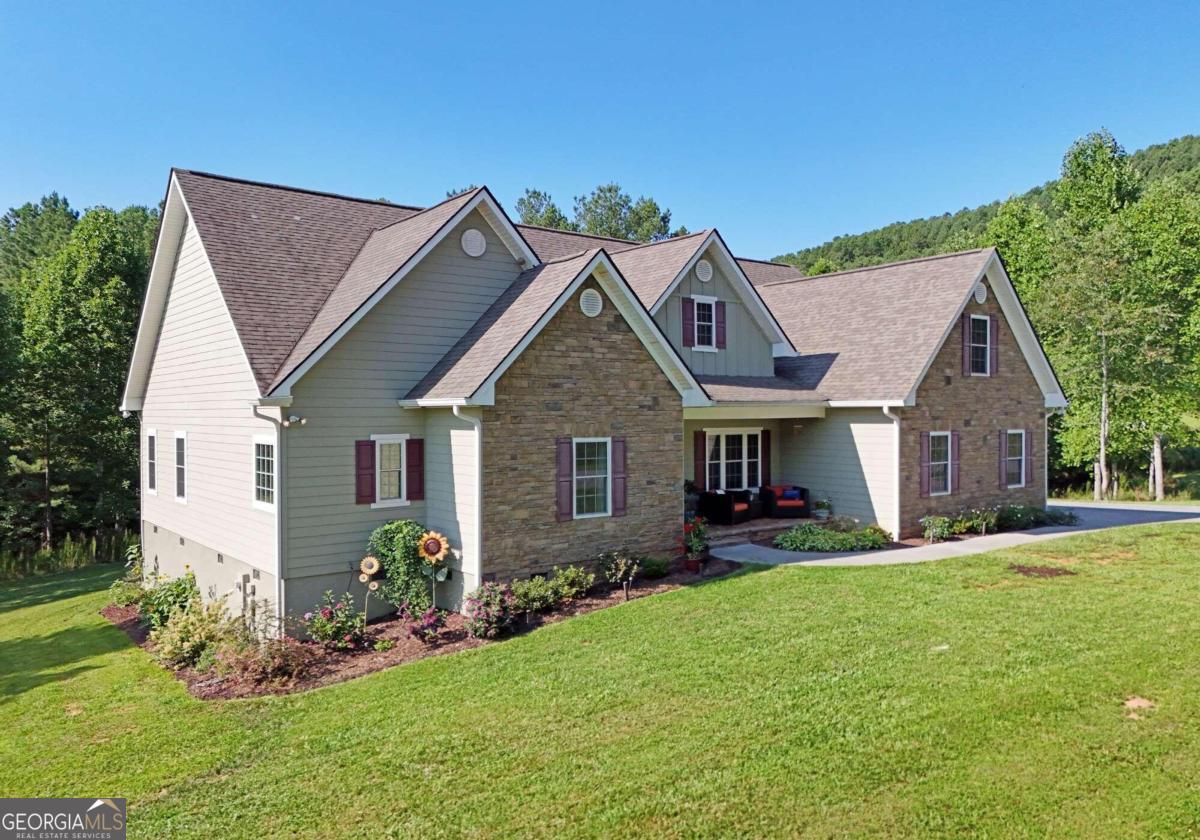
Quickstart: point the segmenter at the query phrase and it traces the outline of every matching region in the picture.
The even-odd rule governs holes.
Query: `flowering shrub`
[[[945,516],[931,515],[920,518],[919,522],[923,529],[923,534],[926,541],[932,543],[940,542],[949,538],[953,534],[952,522],[950,518]]]
[[[704,518],[697,516],[690,521],[685,523],[683,527],[683,532],[680,542],[680,546],[683,553],[688,556],[695,557],[705,554],[710,547],[707,523]]]
[[[420,553],[420,540],[427,530],[419,523],[412,520],[397,520],[378,527],[371,535],[368,541],[368,552],[380,560],[385,577],[379,592],[383,598],[394,605],[408,604],[412,609],[423,611],[431,606],[430,587],[425,570],[427,566]]]
[[[315,662],[317,654],[313,647],[291,637],[284,636],[265,640],[258,644],[242,645],[222,645],[216,657],[216,670],[221,676],[247,680],[256,684],[289,685],[293,684],[307,673]]]
[[[326,591],[322,602],[312,611],[306,613],[303,617],[305,628],[312,639],[323,644],[328,648],[336,650],[360,650],[364,648],[365,626],[365,615],[354,607],[349,592],[335,600],[332,591]]]
[[[437,637],[445,624],[445,617],[443,613],[432,606],[421,612],[414,611],[407,603],[400,606],[399,614],[409,635],[427,644],[433,642]]]
[[[196,665],[205,657],[210,663],[219,644],[235,637],[241,625],[229,619],[223,602],[217,600],[203,605],[198,598],[189,602],[185,608],[174,610],[164,624],[152,630],[149,637],[154,657],[167,666],[177,669]]]
[[[515,604],[512,592],[508,586],[493,582],[486,582],[468,596],[464,603],[465,625],[468,634],[474,638],[494,638],[510,626],[514,618]]]
[[[153,628],[157,629],[165,625],[174,611],[186,609],[192,600],[198,600],[200,595],[194,574],[189,571],[183,575],[173,579],[157,576],[152,584],[144,589],[140,596],[138,607],[141,618]]]
[[[596,575],[581,566],[569,565],[565,567],[555,567],[553,577],[551,581],[559,600],[569,601],[584,597],[595,583]]]
[[[598,559],[602,571],[607,581],[612,584],[621,586],[624,592],[626,600],[628,600],[630,588],[640,569],[641,563],[641,558],[625,549],[615,551],[605,552],[600,555]]]

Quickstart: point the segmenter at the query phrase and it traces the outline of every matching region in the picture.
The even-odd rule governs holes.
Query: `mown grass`
[[[911,566],[759,570],[579,617],[500,644],[408,665],[303,695],[221,703],[198,702],[99,616],[107,569],[3,586],[0,599],[0,794],[130,797],[130,836],[651,836],[910,835],[1177,836],[1200,831],[1200,526],[1173,525],[1119,529],[956,560]],[[1070,566],[1073,576],[1027,579],[1008,568],[1013,564]],[[1130,719],[1121,702],[1136,694],[1156,706]]]

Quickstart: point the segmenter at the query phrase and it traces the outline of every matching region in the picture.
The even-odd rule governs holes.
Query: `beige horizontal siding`
[[[142,519],[262,571],[274,573],[276,566],[275,514],[252,506],[253,437],[274,434],[273,424],[253,417],[250,403],[258,397],[256,385],[194,225],[189,221],[183,234],[149,377],[141,418],[141,488],[147,488],[146,431],[156,429],[158,494],[142,493]],[[187,503],[175,499],[175,432],[187,432]]]

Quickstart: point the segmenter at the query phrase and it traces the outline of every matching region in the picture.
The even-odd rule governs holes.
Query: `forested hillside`
[[[989,204],[932,217],[905,222],[897,222],[875,230],[838,237],[826,243],[780,256],[775,260],[792,263],[806,274],[815,274],[961,250],[977,247],[988,224],[1000,209],[1002,201],[998,200]],[[1200,136],[1188,135],[1169,142],[1148,147],[1130,155],[1129,159],[1133,169],[1140,175],[1143,187],[1172,175],[1177,175],[1188,190],[1200,194]],[[1059,181],[1053,180],[1018,197],[1037,205],[1051,220],[1059,216],[1052,197]]]

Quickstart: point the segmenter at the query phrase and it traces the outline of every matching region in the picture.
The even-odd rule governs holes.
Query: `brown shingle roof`
[[[756,286],[770,282],[799,279],[804,276],[795,266],[743,258],[737,258],[738,263],[752,284]]]
[[[680,272],[711,232],[707,230],[631,248],[612,255],[613,261],[644,306],[651,308],[663,291]]]
[[[772,377],[740,376],[696,376],[697,380],[702,384],[712,399],[719,403],[730,402],[780,402],[791,403],[802,402],[821,403],[825,401],[824,395],[802,379],[794,378],[777,369],[777,375]]]
[[[764,283],[757,288],[801,356],[795,359],[777,359],[777,373],[802,376],[830,400],[902,400],[909,394],[979,276],[995,251],[989,248],[799,279]],[[807,373],[798,370],[809,365]]]
[[[420,211],[413,208],[239,180],[184,170],[174,171],[261,391],[265,394],[278,369],[340,279],[349,263],[375,229],[409,218]]]
[[[362,247],[279,369],[270,387],[275,388],[398,270],[402,267],[460,210],[480,192],[480,188],[453,197],[435,206],[373,232]]]
[[[530,246],[542,261],[554,260],[573,255],[585,249],[603,248],[610,254],[640,246],[639,242],[530,225],[518,224],[517,228]]]
[[[599,249],[591,249],[575,256],[552,262],[546,262],[519,275],[483,315],[418,384],[406,395],[405,399],[463,399],[471,397],[596,255]]]

